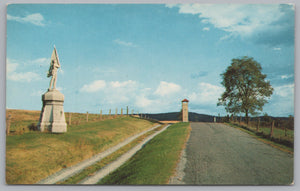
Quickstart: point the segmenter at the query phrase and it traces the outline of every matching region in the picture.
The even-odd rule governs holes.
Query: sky
[[[61,67],[58,72],[57,89],[65,95],[64,110],[68,112],[77,112],[108,113],[109,109],[114,110],[128,107],[136,112],[149,113],[175,112],[181,110],[181,100],[187,98],[189,102],[189,111],[211,115],[226,114],[224,107],[217,107],[218,99],[224,90],[221,84],[221,75],[231,63],[232,59],[245,56],[252,57],[262,65],[262,70],[274,89],[273,94],[261,113],[276,116],[283,116],[294,115],[294,6],[286,4],[144,4],[91,4],[87,5],[79,4],[10,4],[7,8],[6,108],[15,109],[41,110],[42,105],[41,96],[47,91],[50,80],[47,76],[54,44],[59,56]]]

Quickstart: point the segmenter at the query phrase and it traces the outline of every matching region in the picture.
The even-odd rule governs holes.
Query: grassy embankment
[[[43,133],[35,131],[31,131],[21,134],[7,136],[6,141],[6,182],[9,184],[30,184],[35,183],[40,180],[63,168],[73,165],[96,154],[105,150],[129,137],[153,126],[155,124],[148,121],[129,117],[123,117],[110,120],[85,122],[79,125],[68,125],[68,132],[64,134],[59,134]],[[16,117],[15,125],[18,126],[17,118],[22,125],[22,118]]]
[[[131,185],[141,184],[145,185],[156,184],[167,184],[170,178],[174,173],[175,169],[185,142],[190,132],[189,123],[178,123],[171,126],[165,131],[158,135],[146,144],[143,149],[138,152],[128,161],[118,169],[112,173],[101,180],[98,184],[110,184],[114,185],[118,184]]]
[[[247,126],[244,122],[240,124],[238,123],[231,122],[227,124],[244,131],[262,141],[265,143],[270,145],[283,151],[293,154],[294,148],[293,150],[294,144],[294,131],[292,130],[288,130],[287,128],[286,133],[284,129],[276,128],[273,129],[273,134],[271,138],[270,136],[271,128],[269,127],[259,127],[259,128],[258,132],[255,126],[251,124]]]
[[[91,175],[97,171],[101,169],[110,163],[114,161],[120,157],[131,149],[135,146],[141,142],[147,137],[162,129],[165,125],[163,125],[153,130],[152,130],[134,140],[108,156],[104,158],[100,161],[84,169],[84,170],[77,174],[65,180],[66,181],[59,182],[56,184],[76,184],[78,183],[85,178]]]

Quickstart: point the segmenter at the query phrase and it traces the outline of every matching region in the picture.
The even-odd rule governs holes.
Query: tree
[[[177,116],[177,119],[180,121],[182,121],[182,109],[181,109]]]
[[[273,89],[269,81],[266,81],[266,75],[261,73],[262,68],[260,64],[250,57],[234,58],[231,64],[221,76],[223,80],[221,83],[225,88],[225,91],[219,99],[218,106],[225,106],[226,111],[235,114],[240,113],[245,113],[246,121],[248,125],[249,120],[248,116],[249,114],[253,115],[257,114],[256,110],[262,111],[265,103],[267,103],[267,99],[272,95]]]

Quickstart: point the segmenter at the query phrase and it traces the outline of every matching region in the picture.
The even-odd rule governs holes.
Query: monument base
[[[62,133],[67,132],[67,125],[65,121],[65,117],[63,108],[64,96],[62,93],[57,90],[49,90],[44,94],[42,95],[43,107],[40,115],[40,119],[38,125],[38,129],[43,132],[48,131],[54,133]]]

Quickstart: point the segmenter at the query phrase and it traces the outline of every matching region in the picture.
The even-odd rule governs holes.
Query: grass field
[[[129,137],[153,126],[155,124],[145,120],[143,120],[130,117],[123,117],[110,120],[98,121],[85,123],[78,125],[72,125],[68,126],[68,132],[64,134],[41,133],[36,131],[32,131],[17,135],[11,135],[6,137],[6,182],[9,184],[32,184],[63,168],[73,165],[98,153],[120,142]]]
[[[271,127],[260,127],[258,133],[256,127],[250,126],[247,127],[246,124],[242,123],[241,124],[237,123],[229,123],[230,125],[234,127],[239,128],[256,137],[260,139],[264,142],[278,148],[279,149],[285,150],[291,153],[293,153],[294,149],[293,150],[294,144],[294,131],[292,130],[287,130],[285,136],[285,131],[284,129],[274,128],[273,131],[273,135],[271,138],[270,135]]]
[[[8,116],[11,116],[10,121],[10,130],[12,135],[20,134],[25,133],[29,131],[29,126],[33,124],[36,126],[39,120],[40,114],[41,111],[25,110],[6,109],[6,119],[8,119]],[[65,116],[67,124],[70,125],[69,122],[71,122],[71,125],[78,125],[87,123],[87,117],[86,113],[75,113],[65,112]],[[93,122],[100,121],[100,120],[100,114],[88,114],[88,122]],[[105,120],[109,119],[123,117],[120,115],[115,116],[113,113],[111,116],[107,115],[102,115],[102,119],[101,120]]]
[[[105,184],[116,185],[120,184],[127,185],[134,185],[139,184],[148,185],[152,184],[156,185],[161,184],[167,184],[170,178],[173,174],[180,156],[181,150],[182,150],[187,137],[190,131],[189,123],[178,123],[171,126],[165,131],[158,135],[146,144],[143,149],[138,152],[127,162],[118,169],[112,173],[101,180],[98,184]]]

